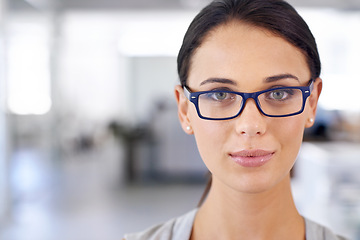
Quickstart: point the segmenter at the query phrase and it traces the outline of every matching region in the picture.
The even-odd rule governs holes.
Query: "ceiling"
[[[200,8],[212,0],[6,0],[10,11],[47,10],[52,9],[65,10],[109,10],[144,9],[177,9]],[[360,0],[288,0],[288,2],[297,7],[326,7],[343,9],[348,10],[360,10]]]

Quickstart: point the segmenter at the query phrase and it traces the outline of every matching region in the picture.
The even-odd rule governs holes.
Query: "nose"
[[[263,135],[266,131],[266,116],[263,115],[259,110],[256,104],[254,99],[249,99],[243,104],[245,104],[244,108],[240,115],[235,119],[236,121],[236,131],[239,135],[251,137]]]

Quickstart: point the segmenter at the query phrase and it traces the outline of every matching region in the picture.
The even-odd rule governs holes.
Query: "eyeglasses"
[[[264,115],[270,117],[284,117],[293,116],[301,113],[304,111],[306,100],[310,95],[313,88],[313,84],[314,80],[310,79],[308,86],[290,87],[278,87],[256,92],[250,93],[237,92],[224,90],[203,91],[197,92],[193,92],[186,86],[183,87],[185,95],[195,106],[199,117],[203,119],[212,120],[227,120],[235,118],[240,115],[244,108],[246,102],[249,98],[253,98],[259,111]]]

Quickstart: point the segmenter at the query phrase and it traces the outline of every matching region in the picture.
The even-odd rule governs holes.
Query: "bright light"
[[[137,14],[130,17],[132,18],[122,24],[122,28],[118,43],[118,49],[121,54],[127,56],[142,56],[140,57],[149,56],[177,56],[179,50],[182,42],[183,36],[194,14],[186,13],[188,14],[168,13],[167,15],[161,14],[153,14],[150,16],[147,14]]]
[[[318,44],[322,65],[323,90],[319,102],[321,106],[327,110],[338,110],[350,112],[360,112],[360,101],[357,100],[358,90],[358,73],[359,69],[358,65],[360,52],[360,32],[354,29],[359,29],[360,23],[359,12],[345,11],[339,11],[330,9],[318,10],[302,10],[302,14],[312,30]]]
[[[357,113],[360,109],[360,101],[357,100],[358,93],[358,89],[355,83],[357,78],[356,76],[348,76],[344,74],[342,75],[323,75],[324,82],[323,89],[319,102],[324,109],[329,110],[339,110],[351,112],[353,111]],[[348,87],[352,85],[354,87]]]
[[[168,34],[168,32],[160,32],[155,33],[145,28],[145,30],[138,31],[134,30],[125,34],[120,39],[118,44],[118,48],[121,54],[128,56],[176,56],[178,52],[180,44],[181,36],[177,36],[177,34]]]
[[[8,52],[8,62],[9,66],[8,71],[8,106],[11,112],[22,115],[29,114],[34,114],[38,115],[47,113],[51,108],[50,85],[49,56],[49,52],[43,39],[32,38],[28,39],[25,38],[21,39],[17,38],[12,41],[11,40]]]

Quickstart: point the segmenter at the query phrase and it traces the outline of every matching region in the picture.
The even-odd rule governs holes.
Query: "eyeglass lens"
[[[244,103],[243,97],[239,94],[223,91],[225,92],[209,92],[199,95],[198,103],[200,114],[204,117],[217,119],[234,117],[239,113]],[[275,116],[279,116],[291,114],[298,112],[302,109],[303,103],[303,97],[301,89],[294,89],[290,88],[288,89],[281,89],[266,91],[259,95],[257,99],[261,110],[266,114]]]

